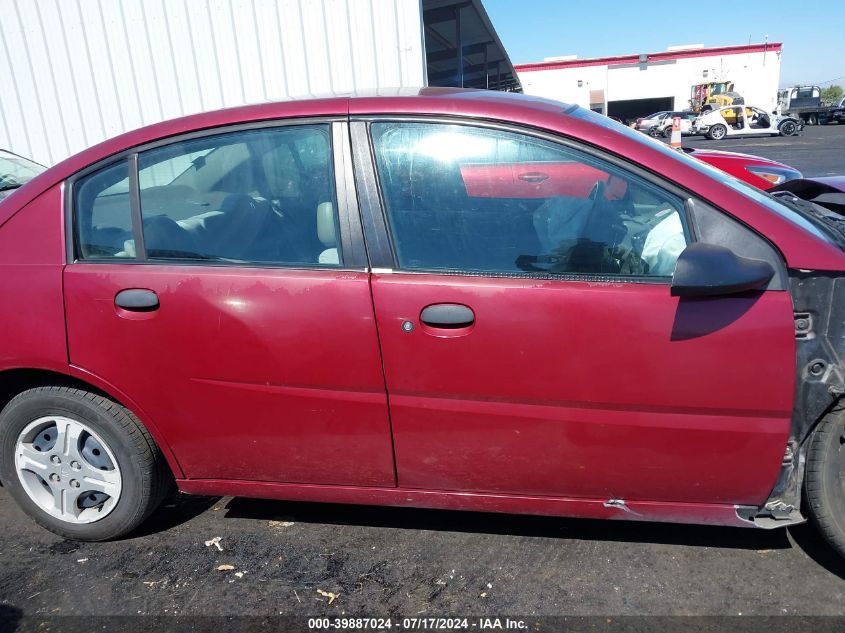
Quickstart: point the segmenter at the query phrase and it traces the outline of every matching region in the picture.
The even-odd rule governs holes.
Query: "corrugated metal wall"
[[[49,165],[104,139],[141,126],[182,115],[257,102],[312,95],[338,94],[387,87],[421,86],[426,82],[420,0],[0,0],[0,146]]]

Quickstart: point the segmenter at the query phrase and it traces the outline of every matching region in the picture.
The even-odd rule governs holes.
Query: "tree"
[[[837,104],[839,103],[845,93],[842,86],[836,85],[831,85],[821,91],[821,98],[824,103]]]

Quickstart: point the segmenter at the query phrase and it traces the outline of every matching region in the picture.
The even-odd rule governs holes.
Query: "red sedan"
[[[745,182],[763,190],[767,190],[788,181],[799,179],[803,177],[801,172],[788,165],[757,156],[734,152],[716,150],[684,148],[685,152],[697,159],[716,167]]]
[[[425,89],[415,96],[342,98],[245,107],[165,122],[109,140],[51,168],[10,195],[0,206],[0,478],[27,513],[50,530],[74,539],[101,540],[127,534],[154,510],[171,480],[188,493],[761,527],[786,526],[812,515],[835,546],[845,550],[845,493],[840,482],[845,350],[841,313],[845,298],[845,234],[826,216],[789,198],[776,199],[590,111],[514,94]]]

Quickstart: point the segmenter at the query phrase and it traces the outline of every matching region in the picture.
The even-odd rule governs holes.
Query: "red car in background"
[[[17,189],[0,206],[0,479],[17,501],[38,523],[71,539],[100,540],[127,534],[154,510],[171,480],[188,493],[777,528],[813,518],[833,545],[845,552],[845,505],[839,450],[845,431],[845,338],[837,315],[845,302],[845,231],[811,206],[775,198],[593,112],[531,97],[497,92],[426,89],[414,96],[342,98],[260,105],[192,116],[131,132],[73,156]]]
[[[684,152],[697,159],[707,163],[760,189],[766,190],[788,181],[802,178],[801,172],[787,165],[761,157],[740,153],[716,150],[684,148]]]

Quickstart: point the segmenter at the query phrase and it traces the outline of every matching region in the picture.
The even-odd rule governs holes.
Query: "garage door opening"
[[[654,98],[612,101],[608,102],[608,115],[616,117],[620,119],[627,124],[638,118],[646,116],[662,110],[674,110],[674,97],[663,97],[661,98]]]

